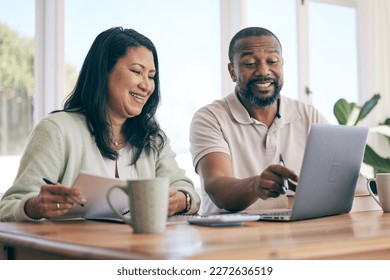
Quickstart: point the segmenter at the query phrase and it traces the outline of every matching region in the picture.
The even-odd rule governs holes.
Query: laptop
[[[298,183],[292,208],[278,211],[273,211],[257,212],[253,214],[260,215],[260,220],[287,221],[292,221],[308,219],[347,213],[351,210],[358,178],[363,157],[368,131],[368,127],[322,124],[313,124],[310,130],[305,151]]]

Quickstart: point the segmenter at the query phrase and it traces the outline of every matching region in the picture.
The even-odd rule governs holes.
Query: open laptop
[[[260,220],[293,221],[347,213],[351,210],[365,147],[368,131],[368,127],[321,124],[313,124],[309,133],[306,147],[298,183],[292,208],[278,211],[267,211],[263,213],[256,212],[255,214],[260,216]]]

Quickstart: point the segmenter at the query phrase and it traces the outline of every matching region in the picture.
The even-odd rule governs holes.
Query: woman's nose
[[[139,86],[142,90],[149,92],[152,90],[152,87],[154,83],[155,82],[148,77],[144,78],[143,78],[140,83]]]

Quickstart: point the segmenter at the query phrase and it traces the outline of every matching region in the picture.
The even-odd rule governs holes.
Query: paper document
[[[109,188],[115,185],[125,186],[127,182],[120,179],[94,175],[88,173],[81,170],[79,175],[72,187],[81,190],[87,201],[84,204],[84,208],[76,203],[74,208],[70,210],[65,214],[53,219],[75,219],[79,218],[103,220],[118,220],[118,218],[107,203],[106,194]],[[111,201],[113,206],[121,213],[127,212],[129,207],[128,197],[124,192],[119,189],[114,189],[111,194]]]

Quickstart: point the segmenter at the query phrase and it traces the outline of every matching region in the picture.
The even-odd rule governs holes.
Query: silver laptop
[[[275,212],[255,213],[259,215],[261,220],[293,221],[347,213],[351,210],[355,191],[365,147],[368,131],[368,127],[356,126],[330,125],[319,124],[313,124],[309,134],[298,183],[292,208]],[[288,162],[286,164],[288,168]]]

